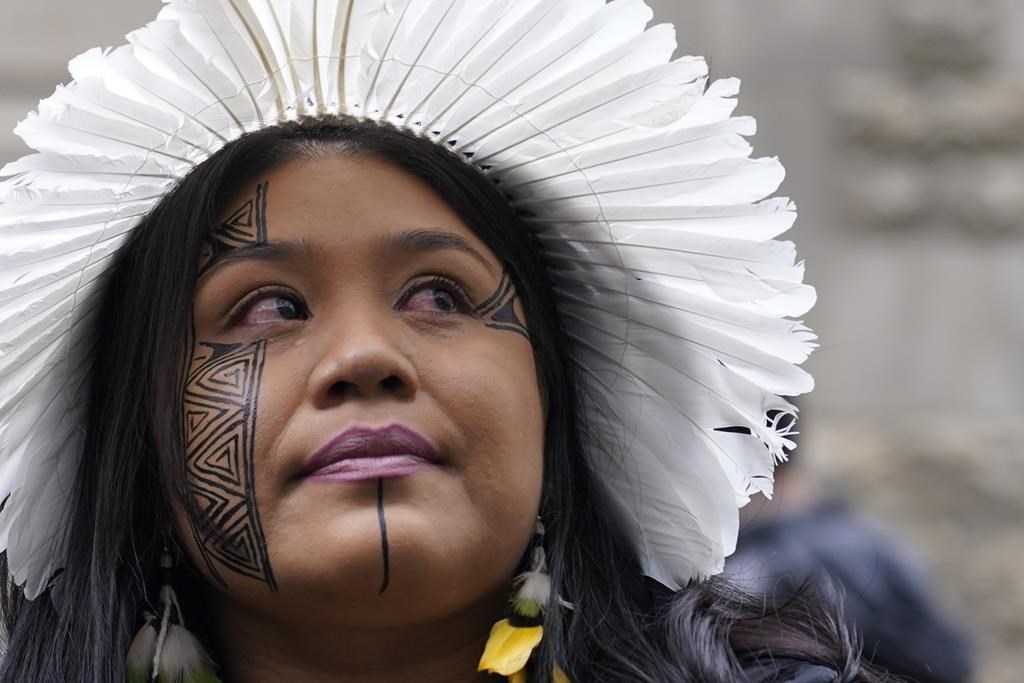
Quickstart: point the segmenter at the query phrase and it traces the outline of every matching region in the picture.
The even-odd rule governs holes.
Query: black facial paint
[[[488,320],[485,324],[488,328],[513,332],[521,335],[529,340],[529,334],[527,328],[519,319],[515,310],[515,303],[518,298],[508,273],[503,273],[501,280],[496,291],[474,310],[476,314]]]
[[[389,574],[390,570],[389,561],[389,550],[386,521],[383,502],[383,477],[377,480],[377,494],[378,498],[377,503],[378,518],[381,535],[382,559],[382,582],[378,594],[381,595],[387,590],[389,583]]]
[[[210,575],[223,586],[225,570],[263,582],[273,591],[277,588],[256,503],[254,474],[255,440],[260,389],[266,356],[266,341],[262,340],[247,345],[200,342],[193,344],[182,392],[187,488],[198,510],[190,510],[190,524],[194,538]],[[225,255],[236,249],[267,244],[266,212],[269,181],[257,185],[255,197],[247,201],[209,234],[201,256],[200,276],[209,270]]]
[[[231,216],[209,233],[201,257],[199,273],[200,277],[216,264],[224,255],[236,249],[267,244],[267,222],[266,217],[269,180],[257,185],[256,196],[246,202],[230,215]]]
[[[266,583],[271,590],[276,590],[276,583],[270,565],[255,498],[254,472],[255,438],[260,387],[266,352],[266,341],[259,341],[250,345],[197,343],[184,391],[183,414],[185,426],[188,489],[203,519],[190,519],[193,533],[210,574],[223,585],[222,568]]]

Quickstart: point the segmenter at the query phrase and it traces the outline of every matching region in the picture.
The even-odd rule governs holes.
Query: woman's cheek
[[[535,507],[534,501],[539,501],[543,466],[543,416],[533,357],[528,344],[507,339],[509,332],[490,331],[502,344],[493,342],[477,353],[467,351],[449,356],[448,379],[436,395],[444,397],[443,409],[464,433],[467,443],[467,461],[462,463],[471,483],[480,489],[469,493],[490,497],[497,493],[505,500],[518,499],[525,507]],[[492,506],[496,501],[492,498],[483,502]]]
[[[188,524],[199,564],[213,581],[225,588],[234,578],[243,577],[264,584],[271,591],[276,590],[276,582],[268,554],[256,489],[258,449],[257,437],[267,358],[267,342],[259,341],[249,344],[226,344],[198,341],[193,347],[193,356],[184,384],[182,413],[185,448],[187,494],[191,503],[187,510]]]

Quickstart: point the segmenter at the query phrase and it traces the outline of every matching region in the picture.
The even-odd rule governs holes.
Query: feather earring
[[[160,560],[162,583],[160,591],[161,613],[159,619],[151,613],[146,613],[144,624],[133,640],[126,659],[126,683],[143,683],[147,681],[159,681],[163,683],[221,683],[215,673],[216,666],[196,637],[186,629],[179,601],[171,583],[171,573],[174,563],[172,554],[165,549]]]
[[[515,589],[509,601],[506,617],[493,626],[477,670],[506,676],[514,683],[526,683],[526,665],[533,651],[542,640],[544,615],[551,599],[551,578],[547,572],[545,552],[543,546],[544,526],[538,517],[531,556],[530,569],[517,576],[514,581]],[[564,673],[556,667],[554,680],[568,682]],[[559,602],[571,608],[570,603]]]

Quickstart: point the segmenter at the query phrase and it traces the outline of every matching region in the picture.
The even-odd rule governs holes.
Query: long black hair
[[[839,673],[841,681],[877,680],[859,668],[855,642],[832,601],[797,596],[785,605],[767,606],[715,579],[673,593],[642,577],[638,557],[612,514],[590,465],[582,437],[587,428],[571,342],[560,319],[548,275],[528,223],[513,210],[497,185],[443,146],[392,126],[345,117],[330,117],[277,125],[241,137],[192,170],[132,233],[106,283],[97,337],[85,446],[68,523],[68,552],[56,599],[47,594],[27,602],[11,584],[0,591],[8,644],[0,669],[0,681],[123,681],[124,657],[144,609],[152,608],[162,529],[172,529],[171,496],[185,497],[179,386],[200,250],[207,232],[230,198],[248,181],[284,163],[332,154],[380,159],[425,182],[439,194],[504,264],[520,295],[531,336],[546,418],[542,518],[546,528],[545,543],[554,589],[575,607],[548,611],[542,645],[531,660],[531,681],[546,683],[556,661],[576,683],[774,681],[785,657],[821,664]],[[205,632],[199,578],[193,575],[177,587],[187,614],[216,658],[217,634]]]

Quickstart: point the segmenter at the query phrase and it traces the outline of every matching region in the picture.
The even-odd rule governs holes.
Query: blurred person
[[[915,560],[906,540],[886,533],[859,517],[841,493],[828,491],[804,464],[798,448],[776,470],[773,498],[756,501],[741,510],[741,527],[736,553],[727,559],[725,574],[748,591],[768,596],[769,604],[782,604],[808,586],[822,580],[837,582],[844,594],[847,618],[861,635],[866,658],[890,673],[920,683],[967,683],[973,669],[973,645],[965,633],[953,625],[941,609],[940,598],[931,588],[924,568]]]

